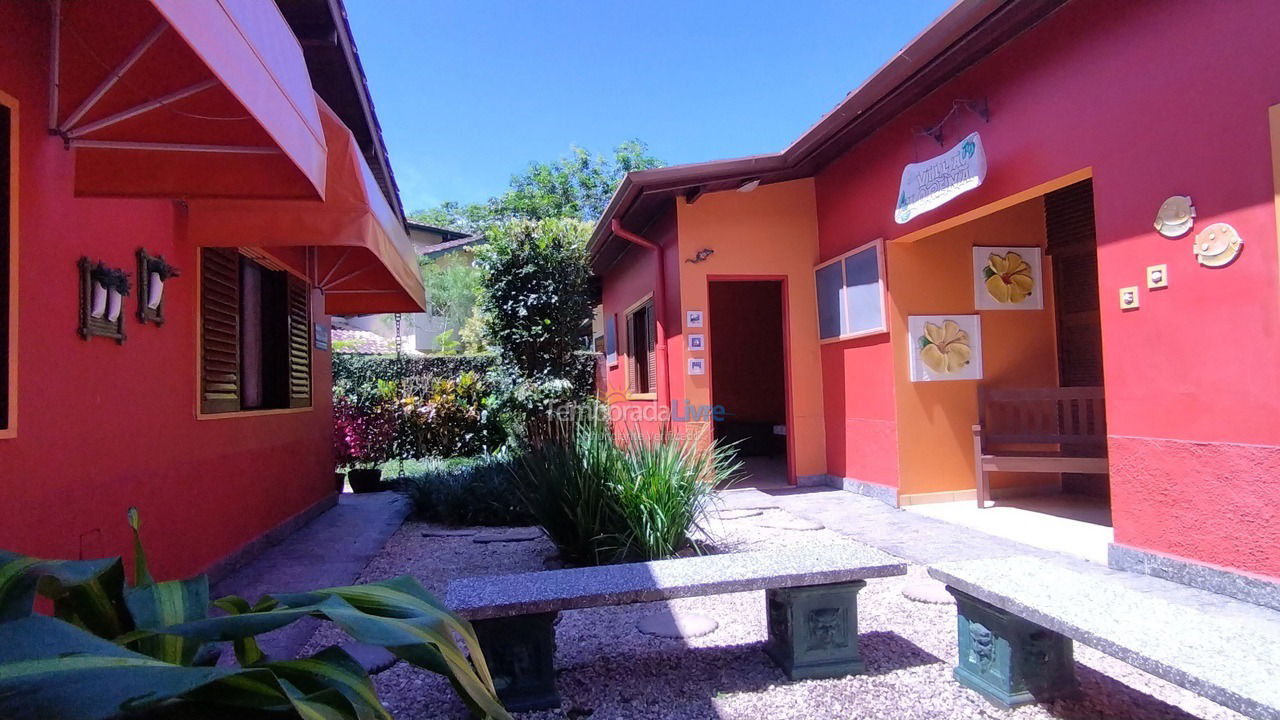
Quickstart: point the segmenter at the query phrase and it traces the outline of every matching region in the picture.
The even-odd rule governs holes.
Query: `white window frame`
[[[818,295],[816,276],[819,270],[835,263],[840,263],[841,271],[841,283],[839,297],[839,311],[841,334],[830,338],[819,338],[820,344],[830,344],[889,332],[887,312],[888,305],[885,255],[885,242],[883,238],[877,238],[814,266],[816,310],[821,314],[821,299]],[[880,321],[877,327],[852,332],[848,332],[848,308],[845,293],[847,286],[844,262],[847,258],[864,252],[871,248],[876,254],[878,273],[878,295],[880,299]]]

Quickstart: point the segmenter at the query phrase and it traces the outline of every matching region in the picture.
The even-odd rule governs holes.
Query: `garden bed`
[[[913,567],[908,577],[870,581],[860,595],[860,632],[867,674],[831,680],[789,682],[764,654],[765,624],[763,593],[743,593],[562,613],[556,634],[562,710],[519,714],[520,720],[549,720],[553,718],[753,720],[757,718],[883,718],[887,720],[979,718],[1121,718],[1136,720],[1238,720],[1241,716],[1087,648],[1077,647],[1082,692],[1080,698],[1012,711],[999,711],[950,677],[956,651],[954,607],[925,604],[906,599],[901,590],[926,578],[922,568]],[[473,535],[432,523],[408,521],[364,570],[364,581],[410,572],[430,590],[442,597],[451,578],[538,570],[557,564],[555,546],[543,537],[527,540],[528,529],[476,528]],[[787,529],[764,527],[760,523],[803,525],[780,509],[765,509],[760,515],[726,514],[735,519],[711,521],[709,528],[715,549],[730,552],[831,543],[843,537],[828,529]],[[374,678],[381,697],[398,720],[468,717],[444,680],[400,664]],[[699,613],[717,619],[720,627],[706,636],[678,640],[658,638],[636,631],[637,619],[669,609],[676,613]],[[308,647],[319,648],[334,639],[317,633]]]

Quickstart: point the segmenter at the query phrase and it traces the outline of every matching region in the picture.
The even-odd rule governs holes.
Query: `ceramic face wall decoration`
[[[1037,247],[973,247],[973,267],[975,306],[977,310],[1038,310],[1043,308],[1042,261],[1042,250]]]
[[[1239,254],[1242,249],[1244,240],[1231,225],[1224,223],[1215,223],[1202,230],[1195,238],[1195,245],[1193,251],[1202,265],[1209,267],[1220,267],[1230,264]]]
[[[982,378],[982,354],[979,315],[938,315],[934,316],[909,316],[908,321],[908,330],[910,338],[910,359],[911,381],[918,382],[957,380],[974,380]]]

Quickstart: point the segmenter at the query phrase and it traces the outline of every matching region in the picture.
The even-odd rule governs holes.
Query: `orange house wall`
[[[817,260],[817,231],[812,178],[759,187],[749,194],[732,191],[705,194],[691,204],[682,199],[677,201],[680,257],[688,259],[703,248],[715,251],[704,263],[680,263],[679,275],[681,310],[708,310],[708,277],[727,276],[785,277],[785,316],[787,327],[788,430],[794,455],[794,474],[803,477],[826,473],[822,386],[813,267]],[[709,363],[709,351],[700,354],[708,358],[706,375],[688,377],[685,364],[673,365],[673,372],[684,378],[684,397],[693,405],[711,406],[711,378],[716,369]],[[716,339],[708,333],[707,342],[713,344]]]
[[[160,578],[196,573],[333,493],[329,355],[313,352],[313,410],[294,413],[197,421],[196,252],[182,235],[179,208],[169,200],[131,200],[73,197],[75,155],[47,132],[48,6],[40,3],[0,3],[0,24],[6,36],[0,47],[0,91],[19,101],[19,174],[16,437],[0,438],[0,548],[48,557],[71,558],[129,554],[126,508],[138,506],[153,570]],[[135,251],[140,246],[165,257],[183,272],[165,285],[165,325],[141,325],[135,320],[136,294],[124,302],[126,343],[78,337],[78,258],[83,254],[135,273]],[[319,294],[313,295],[314,321],[327,323]]]
[[[1042,199],[1038,198],[918,241],[889,243],[887,262],[890,292],[890,323],[895,364],[894,379],[899,435],[900,494],[905,495],[973,489],[975,485],[972,426],[978,421],[977,387],[1000,388],[1056,387],[1058,383],[1055,325],[1048,258],[1042,263],[1044,310],[976,310],[971,268],[974,245],[1045,246],[1045,225]],[[909,354],[915,351],[907,331],[908,315],[974,314],[980,315],[983,379],[978,381],[911,382]],[[995,474],[993,486],[1041,481],[1050,476]]]
[[[1258,69],[1280,65],[1276,4],[1270,0],[1236,0],[1225,13],[1218,6],[1191,0],[1075,1],[938,90],[819,173],[816,179],[821,257],[831,257],[876,237],[899,238],[1089,167],[1094,183],[1113,515],[1117,544],[1280,578],[1280,436],[1280,324],[1277,226],[1267,108],[1280,102],[1280,80]],[[895,225],[892,214],[904,165],[933,155],[940,149],[912,129],[932,126],[947,114],[956,98],[986,97],[991,109],[989,124],[963,111],[945,125],[949,145],[973,130],[981,131],[991,170],[984,185],[905,225]],[[1190,194],[1198,207],[1197,231],[1216,221],[1231,223],[1247,241],[1235,264],[1216,270],[1197,266],[1188,237],[1170,241],[1155,232],[1151,223],[1162,200],[1173,194]],[[1118,288],[1143,284],[1145,266],[1167,263],[1171,287],[1156,293],[1140,290],[1141,310],[1121,312]],[[1229,53],[1213,43],[1171,42],[1190,28],[1200,37],[1232,38]]]

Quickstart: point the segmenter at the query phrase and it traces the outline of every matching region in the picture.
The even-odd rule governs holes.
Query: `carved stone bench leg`
[[[862,673],[865,668],[859,649],[857,617],[857,592],[867,585],[864,580],[846,583],[765,590],[768,627],[767,653],[791,679],[829,678]]]
[[[1072,694],[1076,687],[1071,639],[948,586],[957,603],[959,661],[953,676],[963,685],[978,692],[997,706],[1008,708],[1033,702],[1042,702]]]
[[[516,712],[559,708],[560,701],[555,684],[554,658],[555,652],[555,635],[554,624],[557,613],[551,613],[472,621],[500,699],[508,710]]]

